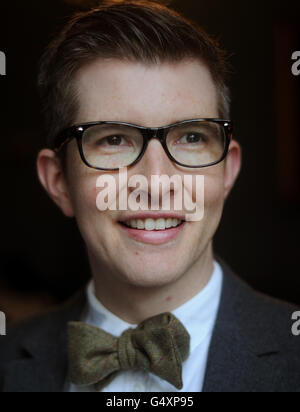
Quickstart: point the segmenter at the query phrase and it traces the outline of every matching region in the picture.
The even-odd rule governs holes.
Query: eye
[[[124,137],[120,135],[113,135],[103,138],[102,138],[98,141],[98,145],[106,145],[106,144],[110,146],[120,146],[125,143],[126,143],[126,141]]]
[[[111,136],[107,138],[107,140],[108,144],[113,145],[120,145],[122,142],[122,137],[117,135],[113,136]]]
[[[201,142],[205,142],[205,138],[202,134],[198,133],[191,133],[184,135],[180,140],[179,138],[179,143],[186,144],[193,144]]]

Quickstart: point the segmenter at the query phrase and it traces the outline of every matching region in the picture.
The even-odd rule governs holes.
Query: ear
[[[74,217],[74,213],[70,197],[68,193],[66,177],[62,168],[61,162],[54,151],[48,149],[44,149],[38,154],[37,163],[37,171],[40,182],[50,197],[62,211],[67,217]]]
[[[226,200],[230,192],[233,187],[238,176],[240,172],[241,167],[242,155],[242,151],[241,147],[237,141],[232,140],[229,147],[229,151],[225,162],[225,166],[224,187],[224,199]]]

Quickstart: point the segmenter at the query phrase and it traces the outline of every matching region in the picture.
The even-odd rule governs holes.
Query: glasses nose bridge
[[[138,159],[139,162],[144,156],[149,149],[148,147],[151,140],[154,139],[158,140],[161,144],[162,148],[166,155],[170,158],[170,153],[169,155],[168,149],[166,145],[166,141],[167,135],[170,129],[170,127],[166,126],[167,127],[149,128],[144,128],[141,130],[144,138],[144,145],[143,150],[140,157]]]
[[[166,138],[169,128],[167,127],[163,127],[159,128],[149,128],[145,129],[146,137],[148,144],[152,139],[156,139],[158,140],[163,144]]]

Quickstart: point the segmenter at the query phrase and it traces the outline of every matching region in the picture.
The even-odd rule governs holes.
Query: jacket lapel
[[[73,299],[59,309],[44,316],[40,317],[33,323],[31,328],[32,332],[20,343],[20,350],[21,358],[13,361],[8,365],[5,376],[4,387],[4,392],[63,392],[67,372],[67,323],[70,321],[78,321],[86,303],[85,291],[81,291]]]
[[[268,391],[275,386],[280,376],[276,376],[276,371],[270,377],[270,359],[280,353],[279,342],[269,341],[265,330],[270,330],[270,326],[264,319],[266,308],[260,311],[261,301],[254,292],[242,281],[235,276],[224,262],[218,258],[223,269],[224,275],[222,294],[217,320],[212,338],[204,384],[203,392],[253,392]],[[258,317],[261,312],[262,317]]]

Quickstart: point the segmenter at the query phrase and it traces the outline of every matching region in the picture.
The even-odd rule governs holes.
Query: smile
[[[159,231],[174,228],[180,226],[183,222],[182,220],[175,218],[170,218],[166,219],[162,218],[157,219],[153,219],[147,218],[149,219],[134,219],[121,223],[123,224],[127,227],[134,229],[140,230],[153,231]]]
[[[122,232],[135,241],[146,244],[159,245],[167,243],[179,237],[187,223],[182,217],[161,217],[155,218],[143,217],[138,218],[131,218],[118,222]]]

